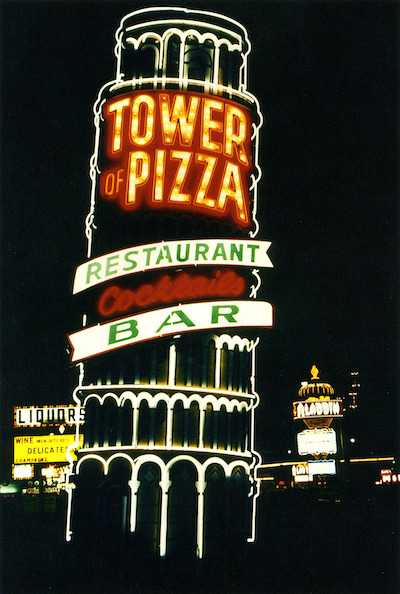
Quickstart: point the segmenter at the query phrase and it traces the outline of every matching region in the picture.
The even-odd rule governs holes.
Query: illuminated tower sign
[[[77,425],[76,440],[84,438],[72,461],[68,485],[67,539],[82,538],[83,523],[93,539],[105,532],[159,555],[195,553],[199,558],[222,546],[228,551],[247,540],[254,540],[254,517],[257,487],[254,473],[260,458],[254,448],[254,411],[259,399],[254,387],[256,330],[273,326],[273,305],[256,299],[260,282],[259,269],[273,266],[267,254],[270,242],[257,240],[258,132],[262,119],[257,101],[247,90],[247,56],[251,48],[245,29],[232,19],[211,13],[175,8],[138,10],[124,17],[116,34],[116,78],[102,87],[94,107],[95,149],[91,162],[92,189],[90,210],[86,221],[87,259],[77,267],[72,290],[83,314],[83,324],[69,335],[72,362],[80,367],[80,381],[72,396],[77,407],[85,409],[85,425]]]
[[[297,437],[298,454],[302,456],[313,456],[314,460],[308,460],[308,473],[311,477],[315,474],[322,475],[336,473],[336,465],[334,459],[327,460],[328,456],[337,454],[337,440],[336,431],[330,427],[333,420],[343,417],[342,399],[334,399],[334,389],[330,384],[320,381],[318,368],[314,364],[311,370],[311,380],[303,383],[297,395],[306,400],[293,402],[293,417],[295,421],[302,420],[306,425],[308,429],[298,432]]]

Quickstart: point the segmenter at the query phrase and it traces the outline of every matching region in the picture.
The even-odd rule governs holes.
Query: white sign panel
[[[20,480],[33,478],[34,474],[34,468],[32,464],[15,464],[12,468],[12,476],[14,480]]]
[[[66,406],[42,407],[32,406],[30,407],[14,407],[14,427],[25,427],[29,426],[34,427],[38,427],[52,425],[73,425],[78,421],[83,424],[85,411],[83,407]]]
[[[78,361],[95,355],[122,347],[171,334],[179,334],[184,332],[209,329],[248,327],[271,327],[273,323],[273,309],[270,303],[259,301],[244,300],[237,301],[200,302],[164,308],[131,316],[85,328],[68,336],[73,350],[70,362]]]
[[[316,429],[314,430],[306,430],[301,432],[297,435],[298,455],[319,454],[337,454],[337,447],[336,432],[332,429]]]
[[[76,270],[73,288],[73,295],[88,288],[109,280],[135,273],[162,268],[205,265],[243,266],[253,268],[274,267],[266,252],[272,243],[266,241],[246,240],[208,239],[210,240],[173,241],[136,246],[113,252],[90,260],[79,266]]]
[[[336,465],[335,460],[331,459],[329,460],[315,460],[313,461],[309,460],[308,463],[309,471],[309,475],[336,475]]]

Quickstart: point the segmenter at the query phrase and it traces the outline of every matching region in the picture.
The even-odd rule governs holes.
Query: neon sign
[[[181,273],[174,276],[164,275],[154,284],[146,283],[134,290],[113,285],[105,289],[98,300],[97,307],[98,313],[104,317],[117,316],[133,310],[150,307],[156,304],[180,303],[203,298],[209,298],[226,297],[230,298],[243,296],[247,286],[246,280],[232,270],[222,271],[217,270],[212,277],[201,275],[192,275]]]
[[[297,402],[293,402],[293,415],[294,419],[316,418],[323,417],[323,418],[330,417],[343,417],[342,402],[340,399],[334,400],[320,400]]]
[[[158,269],[187,266],[205,266],[216,265],[248,267],[258,268],[265,267],[274,267],[267,253],[272,242],[253,240],[203,239],[189,241],[171,241],[135,246],[100,256],[92,259],[78,266],[75,275],[73,290],[74,295],[97,284],[123,276]]]
[[[396,483],[400,483],[400,473],[396,473],[391,469],[384,469],[380,471],[381,478],[381,482],[378,484],[389,483],[391,484]]]
[[[167,335],[199,330],[225,328],[252,327],[271,327],[273,323],[273,309],[270,303],[259,301],[237,301],[201,302],[181,305],[177,307],[169,307],[122,318],[118,320],[85,328],[69,335],[68,338],[73,349],[71,362],[79,361],[83,359],[122,347]]]
[[[103,159],[99,184],[99,194],[103,199],[115,201],[125,210],[149,209],[153,210],[186,211],[221,218],[227,218],[247,229],[250,225],[250,200],[249,196],[250,176],[253,170],[251,154],[251,138],[253,117],[250,110],[229,100],[207,96],[197,93],[175,93],[171,91],[149,91],[145,93],[137,91],[118,96],[104,103],[102,115],[104,120]]]
[[[100,411],[111,396],[121,408],[126,399],[131,400],[133,411],[132,435],[125,445],[93,440],[80,449],[76,465],[66,453],[71,465],[66,481],[68,494],[67,539],[72,537],[72,510],[75,487],[74,479],[87,459],[99,460],[106,475],[113,460],[122,457],[130,461],[132,470],[128,483],[131,533],[142,519],[137,502],[140,466],[150,460],[160,466],[160,501],[158,551],[162,558],[169,551],[168,536],[172,520],[168,493],[173,480],[174,463],[186,460],[197,469],[196,555],[202,558],[205,544],[208,469],[212,463],[220,465],[226,477],[239,476],[248,484],[243,500],[251,499],[252,514],[249,541],[255,540],[255,515],[259,484],[255,478],[261,458],[254,448],[254,410],[260,399],[255,390],[255,341],[237,335],[241,330],[273,326],[273,305],[254,299],[261,284],[258,268],[272,266],[267,253],[270,243],[257,241],[257,183],[261,174],[258,164],[258,134],[262,119],[257,100],[247,90],[247,57],[250,47],[246,30],[234,20],[210,13],[170,8],[139,10],[124,18],[116,34],[116,78],[103,86],[94,107],[95,149],[89,165],[92,182],[90,210],[86,219],[87,261],[76,269],[73,293],[88,292],[80,302],[90,310],[82,315],[82,329],[68,336],[72,349],[71,362],[79,362],[79,384],[72,398],[83,409],[90,398],[97,397]],[[172,339],[163,341],[165,367],[162,375],[149,375],[149,386],[139,382],[141,362],[133,377],[124,365],[139,349],[131,348],[117,356],[94,359],[87,367],[85,359],[166,336]],[[232,417],[241,412],[243,445],[236,446],[227,425],[225,443],[208,443],[205,430],[209,404],[218,415],[223,405]],[[166,402],[165,445],[157,444],[153,428],[144,444],[139,439],[141,418],[140,403],[145,399],[152,409],[157,401]],[[174,440],[177,397],[187,409],[193,401],[199,407],[199,435],[195,446],[185,436],[178,446]],[[204,355],[201,361],[203,377],[199,388],[193,374],[182,379],[186,364],[181,354],[196,344]],[[201,81],[195,74],[194,42],[211,64]],[[144,77],[142,56],[148,45],[155,45],[154,65]],[[117,386],[113,386],[110,371],[118,359],[122,364]],[[158,366],[158,344],[149,342],[150,364]],[[130,246],[137,228],[141,226],[138,243],[151,241],[160,243]],[[106,319],[97,325],[88,321],[96,309]],[[82,432],[77,423],[76,441],[68,447],[74,451]],[[193,349],[188,356],[188,371],[196,355]],[[169,450],[168,462],[163,460],[163,449]],[[119,410],[130,419],[132,410]],[[99,371],[96,388],[92,380]],[[171,51],[177,39],[178,52]],[[164,237],[178,241],[160,241]],[[161,275],[158,269],[170,269]],[[194,332],[188,342],[187,332]]]

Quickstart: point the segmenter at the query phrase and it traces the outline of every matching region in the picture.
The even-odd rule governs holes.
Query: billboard
[[[75,435],[43,435],[41,436],[23,436],[14,438],[14,464],[24,464],[62,462],[67,463],[66,453],[67,449],[75,440]],[[83,435],[79,435],[79,447],[83,446]],[[73,458],[76,459],[75,453],[71,452]]]
[[[297,434],[297,443],[299,455],[317,454],[315,455],[324,454],[337,454],[337,447],[336,432],[332,429],[316,429],[314,430],[305,430]]]

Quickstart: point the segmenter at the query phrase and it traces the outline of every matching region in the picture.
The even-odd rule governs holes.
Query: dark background
[[[394,2],[340,2],[198,1],[183,5],[216,11],[239,20],[247,29],[252,45],[248,68],[248,90],[259,98],[264,119],[261,135],[260,164],[264,173],[259,185],[259,238],[274,242],[269,252],[276,268],[264,271],[260,296],[274,304],[276,315],[275,328],[262,334],[257,361],[257,388],[262,401],[257,412],[257,448],[266,460],[282,459],[295,442],[290,406],[313,364],[320,368],[320,377],[332,384],[340,397],[349,390],[349,371],[358,369],[362,386],[356,431],[364,454],[394,455],[399,406],[397,369],[398,311],[398,200],[397,189],[398,133],[398,4]],[[69,403],[78,378],[74,368],[69,369],[66,335],[77,326],[71,295],[73,271],[85,258],[84,219],[89,209],[90,185],[88,166],[93,147],[92,106],[102,85],[115,77],[114,33],[122,16],[141,7],[161,4],[128,2],[2,1],[2,250],[3,472],[10,474],[12,406]]]

